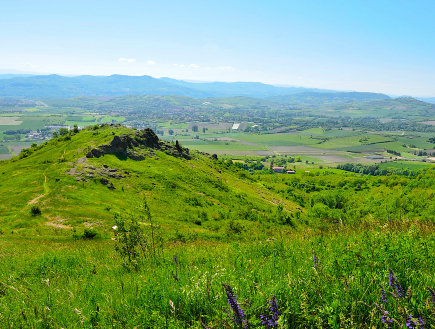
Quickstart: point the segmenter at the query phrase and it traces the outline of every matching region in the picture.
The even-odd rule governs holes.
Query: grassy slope
[[[282,203],[285,209],[291,211],[297,208],[294,204],[270,194],[261,184],[250,180],[243,172],[233,167],[227,170],[218,162],[198,154],[194,160],[182,160],[158,151],[155,158],[148,157],[143,161],[128,160],[121,159],[114,155],[107,155],[98,159],[89,159],[87,164],[78,165],[74,163],[86,153],[84,149],[108,142],[113,139],[112,133],[120,134],[130,132],[127,128],[107,128],[97,130],[98,136],[91,130],[82,131],[69,141],[53,140],[27,158],[0,164],[0,174],[2,178],[0,185],[0,199],[1,223],[4,228],[27,230],[46,227],[51,223],[80,228],[89,225],[102,222],[102,229],[109,229],[115,211],[120,212],[140,204],[143,197],[147,199],[156,220],[171,230],[186,228],[197,234],[218,235],[219,229],[224,227],[228,219],[266,218],[275,212],[277,203]],[[77,182],[76,177],[64,174],[75,166],[78,170],[87,166],[101,168],[103,164],[116,168],[121,172],[128,171],[128,177],[120,180],[111,179],[116,189],[112,190],[101,184],[98,178],[90,179],[90,182]],[[42,210],[42,217],[31,217],[29,202],[38,198],[35,202]],[[252,226],[253,231],[261,225],[256,222],[246,221],[245,225]]]

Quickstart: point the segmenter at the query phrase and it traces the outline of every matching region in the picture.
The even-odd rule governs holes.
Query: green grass
[[[165,126],[162,128],[171,129],[185,129],[187,128],[189,124],[187,123],[179,123],[181,124],[177,124]]]
[[[210,152],[215,151],[233,151],[264,150],[268,150],[268,147],[263,145],[246,145],[238,143],[233,142],[215,141],[188,140],[182,140],[181,143],[185,146],[191,149],[202,151],[206,151]]]
[[[55,139],[39,146],[29,157],[0,162],[0,255],[2,266],[0,273],[0,322],[4,327],[43,328],[201,328],[201,322],[212,328],[220,328],[223,321],[233,324],[222,309],[230,307],[221,284],[231,285],[243,309],[251,305],[247,314],[253,327],[261,327],[260,315],[276,295],[282,328],[376,328],[382,326],[381,317],[385,309],[403,327],[407,320],[400,315],[404,309],[414,316],[424,313],[430,327],[434,322],[431,316],[431,296],[426,286],[435,286],[435,237],[433,233],[435,210],[432,200],[435,189],[435,171],[428,164],[402,161],[380,165],[419,170],[412,175],[365,176],[336,169],[319,169],[314,157],[301,157],[305,160],[313,160],[315,165],[286,163],[290,167],[297,166],[297,175],[276,175],[264,171],[251,174],[232,164],[191,151],[193,160],[180,159],[157,149],[152,158],[146,149],[134,149],[147,155],[144,161],[136,161],[114,154],[88,159],[86,163],[74,164],[92,148],[111,141],[115,134],[133,133],[128,128],[104,127],[96,130],[88,129],[71,136],[70,140]],[[112,228],[114,224],[127,222],[136,217],[144,237],[145,253],[131,263],[114,250],[117,243],[123,251],[121,230],[115,240]],[[72,169],[101,172],[104,165],[118,170],[125,178],[109,178],[116,189],[111,190],[100,182],[100,176],[81,181],[64,173]],[[397,279],[408,293],[396,301],[389,286],[389,267],[393,270]],[[99,235],[87,240],[80,237],[90,225]],[[380,286],[387,290],[388,304],[382,304]],[[205,147],[225,145],[191,139]],[[31,206],[38,206],[42,215],[31,216]],[[146,199],[151,215],[147,217],[142,206]],[[320,263],[313,263],[314,252]],[[233,134],[244,138],[250,134]],[[244,158],[256,160],[264,157]]]
[[[126,120],[125,119],[124,117],[103,117],[100,122],[103,123],[111,123],[113,119],[114,120],[118,122],[122,122]]]
[[[1,145],[0,146],[0,154],[9,154],[10,152],[7,146]]]
[[[320,148],[331,149],[342,149],[349,148],[357,146],[368,146],[373,148],[380,147],[382,148],[386,141],[391,141],[391,138],[379,135],[369,134],[364,135],[347,137],[338,138],[334,138],[327,141],[323,143],[316,146]],[[379,143],[383,144],[375,145]]]
[[[411,170],[424,168],[428,168],[429,166],[433,166],[433,164],[427,163],[416,162],[408,161],[396,161],[392,162],[386,162],[379,165],[382,167],[401,168],[405,169],[406,168]]]
[[[380,327],[382,314],[374,308],[364,305],[381,304],[379,285],[388,291],[388,267],[392,268],[401,285],[412,288],[412,297],[396,300],[388,294],[388,314],[403,324],[398,306],[406,306],[411,314],[417,314],[417,308],[425,312],[430,322],[429,307],[424,305],[431,296],[425,286],[434,286],[433,269],[435,265],[433,257],[427,257],[435,252],[435,237],[425,233],[425,225],[419,225],[412,229],[374,228],[361,233],[342,231],[317,236],[305,232],[263,241],[223,243],[190,243],[165,247],[155,260],[145,260],[138,271],[128,271],[122,267],[123,260],[114,252],[114,243],[107,238],[88,241],[76,241],[62,229],[52,230],[55,238],[47,239],[42,236],[30,238],[8,235],[0,239],[0,251],[3,255],[0,279],[2,286],[0,319],[7,326],[19,326],[79,328],[96,326],[106,327],[201,328],[201,321],[211,327],[218,327],[223,319],[229,321],[223,309],[229,306],[221,284],[229,284],[234,290],[239,303],[252,303],[248,317],[252,325],[260,325],[260,316],[274,294],[280,310],[280,322],[283,327],[326,327],[331,326],[351,328]],[[312,264],[315,251],[320,263],[317,268]],[[174,253],[178,259],[178,267],[172,259]]]
[[[20,129],[28,129],[35,130],[45,128],[43,127],[47,124],[45,120],[33,120],[29,119],[22,122],[19,126],[15,126],[18,127]]]
[[[284,133],[272,134],[249,134],[241,133],[233,136],[230,136],[233,134],[224,134],[223,138],[224,137],[233,137],[240,140],[260,144],[270,146],[289,146],[308,145],[310,146],[319,143],[320,140],[312,139],[308,136],[295,133],[288,134]]]
[[[87,127],[85,126],[95,125],[96,123],[97,122],[85,121],[65,121],[64,125],[72,126],[76,124],[81,127]]]

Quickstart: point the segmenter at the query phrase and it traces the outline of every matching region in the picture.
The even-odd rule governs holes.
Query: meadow
[[[390,161],[376,168],[362,167],[359,173],[299,163],[295,175],[279,175],[268,170],[246,171],[242,162],[235,162],[192,151],[193,159],[182,159],[163,149],[151,149],[136,147],[135,151],[146,155],[145,160],[138,161],[114,154],[84,160],[83,156],[91,149],[111,141],[115,135],[135,134],[135,130],[114,126],[105,126],[68,134],[22,152],[19,157],[0,163],[0,209],[1,213],[0,248],[2,267],[0,274],[0,327],[53,328],[111,327],[116,328],[242,328],[249,322],[251,328],[365,328],[382,327],[386,321],[391,327],[404,328],[407,323],[419,328],[435,324],[433,286],[435,237],[433,233],[435,172],[429,164],[417,164],[408,170]],[[99,177],[108,177],[115,189],[107,188]],[[109,169],[121,174],[125,178],[111,178]],[[289,161],[288,157],[274,157],[273,161]],[[273,318],[273,325],[262,323]],[[377,175],[368,175],[371,170],[377,170]],[[256,156],[247,160],[256,164]]]

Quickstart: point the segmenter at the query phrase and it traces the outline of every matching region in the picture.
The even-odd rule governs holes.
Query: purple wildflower
[[[386,304],[388,304],[387,296],[385,291],[383,287],[381,285],[381,297],[382,301]]]
[[[402,297],[404,296],[405,292],[403,288],[400,284],[391,268],[389,270],[389,284],[391,288],[395,289],[397,294],[396,298],[397,300]]]
[[[203,329],[209,329],[209,327],[203,323],[201,321],[201,327],[202,325]]]
[[[172,271],[171,274],[174,279],[174,280],[179,281],[179,277],[177,277]]]
[[[418,321],[417,323],[417,321],[413,321],[412,315],[408,315],[408,319],[406,325],[407,328],[417,328]]]
[[[314,252],[313,258],[314,266],[316,269],[317,270],[322,269],[322,265],[321,267],[319,259],[317,256],[316,252]]]
[[[173,260],[176,266],[177,268],[179,264],[177,255],[173,255]]]
[[[425,323],[425,318],[423,313],[421,313],[421,314],[418,321],[420,326],[420,328],[424,329],[424,326],[426,322]]]
[[[273,328],[273,327],[278,325],[279,313],[276,297],[274,295],[270,301],[270,307],[268,311],[267,312],[264,308],[263,313],[260,317],[262,320],[262,324],[266,329]],[[270,313],[271,317],[269,318]]]
[[[233,313],[232,317],[235,324],[239,326],[244,326],[244,328],[249,328],[249,323],[246,318],[245,320],[245,315],[242,309],[238,303],[236,299],[237,295],[234,295],[234,293],[230,285],[223,284],[227,297],[229,303],[232,311]]]
[[[390,328],[389,325],[389,323],[392,323],[393,321],[392,319],[388,317],[389,312],[387,311],[385,311],[381,318],[382,323],[384,323],[387,329]]]

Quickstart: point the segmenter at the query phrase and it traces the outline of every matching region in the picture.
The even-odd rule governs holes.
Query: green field
[[[9,154],[10,152],[7,146],[1,145],[0,146],[0,154]]]
[[[74,126],[76,124],[81,127],[85,127],[91,125],[95,125],[96,123],[97,122],[89,121],[65,121],[64,125],[70,126]]]
[[[104,117],[99,121],[102,123],[112,123],[112,119],[113,120],[117,122],[121,122],[125,121],[125,118],[123,117]]]
[[[393,162],[386,162],[379,165],[382,167],[387,167],[408,169],[412,170],[416,169],[427,168],[434,165],[434,164],[409,161],[395,161]]]

